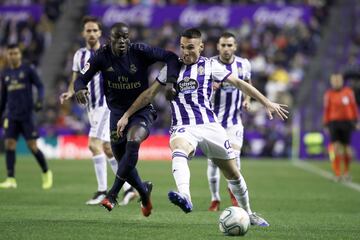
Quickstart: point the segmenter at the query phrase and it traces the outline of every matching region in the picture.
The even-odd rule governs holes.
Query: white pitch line
[[[327,171],[321,169],[317,167],[305,162],[301,160],[294,160],[292,161],[294,165],[295,166],[304,170],[308,172],[310,172],[323,177],[330,180],[333,180],[333,174]],[[342,182],[338,182],[343,185],[359,192],[360,192],[360,184],[355,183],[351,182],[347,182],[341,181]]]

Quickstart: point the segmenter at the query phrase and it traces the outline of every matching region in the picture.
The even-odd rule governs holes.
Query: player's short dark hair
[[[125,28],[129,28],[129,27],[126,23],[122,22],[116,22],[118,23],[114,23],[110,28],[110,30],[117,28],[118,29],[125,27]]]
[[[100,30],[102,29],[102,25],[101,23],[96,17],[92,16],[84,16],[82,19],[82,27],[84,28],[87,23],[89,22],[93,22],[97,24]]]
[[[231,38],[231,37],[235,39],[236,39],[235,35],[233,33],[229,32],[223,32],[220,36],[219,40],[221,38]]]
[[[188,39],[195,38],[201,38],[202,35],[201,34],[200,30],[196,28],[188,28],[190,29],[186,29],[181,35],[181,37],[190,38]]]
[[[7,44],[6,47],[7,49],[11,49],[20,48],[19,44],[17,43],[10,43],[12,44]]]

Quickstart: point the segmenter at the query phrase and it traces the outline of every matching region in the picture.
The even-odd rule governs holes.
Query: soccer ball
[[[234,236],[242,236],[246,234],[249,228],[250,224],[250,219],[248,213],[243,209],[239,207],[236,207],[232,206],[227,208],[221,213],[219,220],[219,227],[220,231],[227,235]]]

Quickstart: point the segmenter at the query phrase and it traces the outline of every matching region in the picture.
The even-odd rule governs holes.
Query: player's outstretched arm
[[[271,119],[273,118],[272,113],[274,112],[283,120],[287,119],[289,111],[285,109],[288,105],[275,103],[269,100],[254,87],[248,83],[244,81],[239,79],[235,76],[232,74],[225,80],[227,81],[242,91],[246,94],[254,98],[258,101],[267,109],[267,112],[270,120]]]
[[[154,82],[148,89],[141,93],[130,107],[123,115],[117,124],[117,133],[119,137],[123,137],[123,132],[128,123],[128,120],[134,113],[143,108],[153,101],[154,98],[163,86],[158,81],[154,81]]]
[[[74,89],[74,83],[78,76],[78,74],[77,72],[73,72],[72,74],[72,78],[68,87],[68,90],[60,95],[60,103],[62,104],[66,101],[70,99],[75,94]]]

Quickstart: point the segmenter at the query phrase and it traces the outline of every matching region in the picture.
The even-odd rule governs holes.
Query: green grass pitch
[[[0,190],[0,240],[55,239],[107,239],[125,240],[130,239],[189,239],[221,239],[236,238],[222,235],[218,229],[218,218],[220,214],[207,211],[210,200],[206,177],[206,162],[203,158],[190,161],[191,177],[191,187],[194,209],[193,213],[185,214],[167,200],[167,192],[175,187],[171,172],[171,162],[156,161],[152,162],[140,161],[138,165],[140,174],[144,180],[151,180],[154,184],[152,199],[154,208],[151,216],[147,219],[141,215],[139,203],[131,202],[127,207],[117,207],[110,213],[100,206],[88,206],[84,204],[96,189],[95,177],[91,161],[64,161],[56,160],[49,163],[54,173],[54,188],[48,191],[42,191],[39,167],[31,157],[18,157],[16,169],[18,188],[14,190]],[[245,239],[317,239],[360,239],[360,192],[298,168],[289,161],[283,160],[242,160],[243,173],[249,188],[252,210],[262,214],[271,224],[270,228],[251,227]],[[231,205],[225,188],[226,182],[222,179],[221,187],[222,193],[222,209]],[[352,171],[355,182],[360,183],[360,164],[353,162]],[[0,172],[1,182],[4,178],[5,170],[3,157],[1,157]],[[323,169],[329,170],[329,162],[314,163],[314,165]],[[109,169],[109,187],[112,183],[113,175]]]

